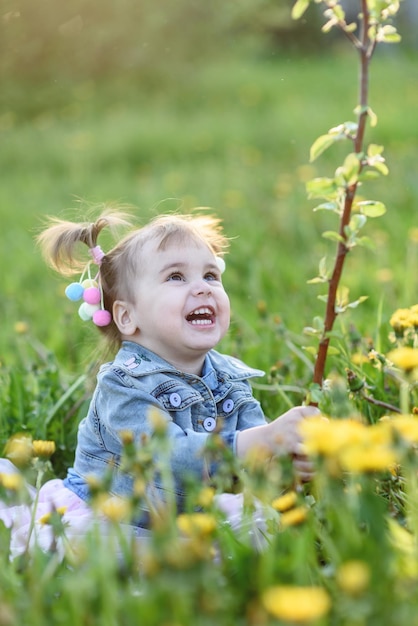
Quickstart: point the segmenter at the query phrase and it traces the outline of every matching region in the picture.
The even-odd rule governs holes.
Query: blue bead
[[[78,282],[74,282],[67,286],[65,290],[65,294],[69,300],[73,301],[77,301],[81,299],[84,291],[84,287],[79,283]]]

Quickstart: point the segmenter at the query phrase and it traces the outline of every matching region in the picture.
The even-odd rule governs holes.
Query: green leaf
[[[355,214],[351,217],[350,222],[350,226],[351,230],[355,230],[357,231],[365,225],[367,221],[367,217],[363,214]]]
[[[389,169],[385,163],[381,162],[376,162],[372,165],[380,174],[385,175],[386,175],[389,173]]]
[[[310,162],[314,161],[328,148],[333,144],[334,144],[337,139],[338,135],[328,134],[319,136],[312,145],[310,149]]]
[[[310,354],[315,357],[317,353],[317,349],[312,346],[305,346],[304,345],[303,350],[309,354]],[[314,401],[315,401],[313,398],[311,399]]]
[[[327,281],[327,278],[319,276],[315,277],[315,278],[307,280],[307,284],[316,284],[323,283]]]
[[[362,214],[370,218],[374,218],[382,216],[386,213],[386,209],[385,205],[381,202],[377,201],[361,201],[363,202],[358,202],[356,206],[357,206]]]
[[[360,298],[355,301],[352,302],[347,305],[348,308],[355,308],[360,304],[369,298],[367,297],[369,296],[361,296]]]
[[[292,9],[291,14],[292,19],[296,20],[301,18],[307,9],[310,3],[310,0],[297,0],[295,4]]]
[[[374,157],[382,154],[385,148],[381,145],[372,143],[373,144],[369,144],[367,151],[367,155],[370,157]]]
[[[356,243],[359,246],[361,246],[369,249],[373,251],[376,249],[376,245],[374,241],[368,237],[366,236],[362,236],[364,237],[357,238]]]
[[[374,111],[370,108],[372,107],[368,107],[367,110],[368,115],[370,119],[370,123],[371,127],[376,127],[378,120],[378,118]]]
[[[336,356],[340,354],[340,350],[334,346],[330,346],[329,344],[327,352],[328,356]]]
[[[320,332],[320,331],[312,327],[308,326],[303,328],[303,333],[309,336],[317,336]]]
[[[378,178],[380,176],[379,172],[370,170],[363,170],[359,177],[359,181],[361,182],[370,180],[374,180]]]
[[[360,160],[358,156],[354,153],[350,153],[345,159],[341,172],[348,186],[355,184],[358,180],[358,176],[360,169]]]
[[[339,214],[340,210],[339,206],[337,202],[324,202],[326,203],[322,203],[314,208],[313,210],[314,212],[320,210],[327,210],[335,212]]]
[[[377,41],[385,43],[397,43],[401,41],[401,37],[394,26],[387,24],[380,27],[377,32],[376,39]]]
[[[313,198],[322,197],[327,199],[336,197],[337,189],[334,179],[325,177],[313,179],[307,182],[306,187],[308,194],[308,198]]]
[[[334,231],[326,231],[322,233],[323,237],[332,241],[340,242],[341,243],[345,243],[345,241],[343,237],[338,233]]]
[[[322,257],[320,260],[319,265],[319,272],[320,276],[327,278],[327,272],[326,257]]]

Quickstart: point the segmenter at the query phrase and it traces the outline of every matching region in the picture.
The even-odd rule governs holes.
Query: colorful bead
[[[103,327],[109,325],[111,322],[111,315],[108,311],[101,309],[100,309],[93,314],[93,322],[96,326]]]
[[[85,302],[92,305],[99,304],[101,300],[101,294],[99,288],[95,287],[89,287],[85,289],[83,294],[83,298]]]
[[[84,289],[82,285],[78,282],[74,282],[67,286],[65,290],[65,294],[68,299],[72,301],[77,301],[81,299],[83,295]]]
[[[83,321],[88,321],[92,320],[94,313],[100,310],[98,305],[92,305],[85,302],[83,302],[80,306],[78,312],[78,313],[80,317]]]
[[[98,287],[98,283],[96,280],[89,278],[84,280],[83,280],[81,284],[82,285],[84,289],[93,288],[93,287],[97,288]]]

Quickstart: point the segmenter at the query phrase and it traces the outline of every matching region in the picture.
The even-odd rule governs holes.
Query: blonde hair
[[[230,242],[223,232],[220,219],[212,215],[204,214],[174,214],[157,216],[146,225],[131,231],[110,250],[104,253],[100,266],[100,280],[103,292],[104,308],[111,312],[115,301],[122,300],[134,301],[134,294],[132,288],[141,266],[141,254],[145,244],[152,240],[157,241],[157,250],[164,250],[172,242],[181,244],[187,240],[205,244],[216,256],[224,255]],[[36,238],[47,264],[63,275],[71,275],[81,271],[89,260],[80,248],[79,243],[85,244],[90,250],[97,246],[100,233],[105,227],[115,234],[119,227],[132,227],[132,217],[127,213],[113,209],[105,210],[92,222],[77,223],[56,218],[48,218],[46,229]],[[120,333],[113,320],[108,326],[100,327],[101,331],[112,346],[116,347],[120,346]]]

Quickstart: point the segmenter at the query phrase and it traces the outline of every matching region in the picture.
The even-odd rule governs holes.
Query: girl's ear
[[[113,303],[113,319],[121,334],[129,336],[134,335],[138,329],[138,321],[136,317],[134,306],[130,303],[118,300]]]

